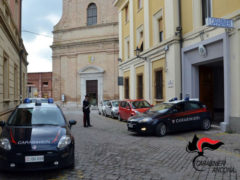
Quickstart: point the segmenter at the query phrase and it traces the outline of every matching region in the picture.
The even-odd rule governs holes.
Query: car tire
[[[204,119],[202,122],[202,129],[205,130],[209,130],[211,126],[211,124],[210,119]]]
[[[155,131],[156,135],[162,137],[160,136],[165,136],[167,133],[167,128],[165,124],[163,123],[159,123],[157,126]]]
[[[75,157],[74,153],[75,155],[74,151],[72,157],[72,163],[66,168],[70,169],[74,169],[75,167]]]
[[[75,162],[74,162],[67,168],[70,169],[74,169],[75,167]]]
[[[119,113],[118,116],[118,120],[121,121],[122,121],[122,119]]]
[[[101,114],[100,110],[99,112],[98,112],[100,116]]]
[[[112,111],[111,113],[111,118],[114,119],[115,117]]]

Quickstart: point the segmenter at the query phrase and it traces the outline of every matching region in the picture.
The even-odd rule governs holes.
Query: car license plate
[[[25,163],[41,162],[44,162],[44,156],[42,155],[38,155],[40,156],[25,156]]]
[[[128,124],[129,129],[130,128],[133,128],[133,124]]]

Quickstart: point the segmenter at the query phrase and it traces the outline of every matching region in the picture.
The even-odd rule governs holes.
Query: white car
[[[98,108],[99,115],[104,115],[105,117],[105,112],[107,111],[105,111],[107,103],[109,100],[102,100],[99,105]]]
[[[106,111],[105,116],[111,116],[112,118],[116,118],[118,117],[119,109],[119,101],[117,100],[111,100],[107,102],[106,108],[105,113]]]

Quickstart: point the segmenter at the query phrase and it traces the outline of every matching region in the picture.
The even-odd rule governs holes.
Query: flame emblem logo
[[[192,153],[197,152],[197,156],[194,157],[193,162],[193,166],[195,170],[199,171],[203,171],[202,169],[198,169],[196,165],[196,160],[199,158],[207,158],[204,155],[204,151],[207,149],[213,151],[217,149],[222,145],[224,144],[224,143],[218,140],[213,140],[209,138],[205,137],[200,139],[195,134],[193,139],[192,142],[189,142],[186,148],[186,151],[190,153]]]

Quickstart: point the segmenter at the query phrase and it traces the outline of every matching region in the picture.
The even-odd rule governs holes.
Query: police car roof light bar
[[[48,103],[49,103],[53,104],[54,102],[53,98],[48,98]]]
[[[189,97],[185,97],[184,101],[189,101]]]
[[[173,98],[168,101],[171,102],[178,100],[178,98],[176,97]]]
[[[23,103],[25,104],[30,103],[30,99],[29,98],[25,98]]]

